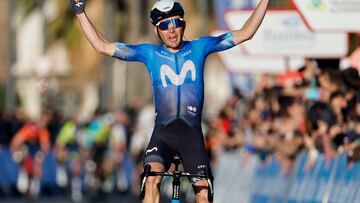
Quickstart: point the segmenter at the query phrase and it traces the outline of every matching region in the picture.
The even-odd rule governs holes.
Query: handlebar
[[[170,176],[174,178],[178,179],[181,177],[193,177],[202,178],[206,180],[208,185],[208,198],[209,202],[213,202],[214,191],[213,188],[213,177],[209,174],[207,169],[205,167],[202,173],[189,173],[176,170],[172,172],[168,171],[162,172],[157,172],[151,171],[151,166],[147,163],[144,167],[144,171],[141,176],[140,194],[140,198],[142,201],[145,195],[145,185],[148,177],[151,176]]]
[[[150,172],[149,171],[148,176],[170,176],[179,175],[181,177],[191,177],[206,178],[206,174],[202,173],[191,173],[176,171],[172,172]]]

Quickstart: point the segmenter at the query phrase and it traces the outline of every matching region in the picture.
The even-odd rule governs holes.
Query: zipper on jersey
[[[180,95],[181,95],[180,92],[180,86],[178,83],[177,88],[177,118],[181,117],[180,116],[180,98],[181,100]],[[178,76],[178,80],[179,78],[180,71],[179,68],[178,63],[177,54],[173,54],[175,55],[175,65],[176,73]]]

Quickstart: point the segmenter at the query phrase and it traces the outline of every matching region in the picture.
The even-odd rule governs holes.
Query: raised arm
[[[84,11],[86,0],[70,0],[70,4],[76,15],[80,23],[82,29],[85,34],[85,35],[90,43],[98,53],[103,54],[109,56],[113,56],[113,55],[115,51],[115,43],[109,43],[100,32],[96,30],[96,29],[87,16]]]
[[[254,35],[262,22],[264,17],[270,0],[261,0],[260,2],[254,11],[240,30],[238,30],[232,31],[234,43],[237,45],[243,42],[251,39]]]

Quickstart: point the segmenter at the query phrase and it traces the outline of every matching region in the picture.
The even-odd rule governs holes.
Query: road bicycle
[[[151,176],[167,176],[172,177],[172,194],[171,203],[180,203],[181,179],[180,181],[181,177],[205,179],[207,181],[208,185],[208,198],[209,202],[213,202],[214,191],[213,190],[212,178],[209,174],[207,169],[206,168],[200,173],[189,173],[182,171],[179,170],[179,166],[181,163],[180,157],[177,154],[174,158],[173,163],[175,167],[174,171],[157,172],[151,171],[151,167],[148,163],[144,166],[144,170],[141,176],[140,191],[140,198],[142,201],[145,195],[145,185],[148,177]]]

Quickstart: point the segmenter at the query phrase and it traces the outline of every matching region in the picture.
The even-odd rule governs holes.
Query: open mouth
[[[171,37],[168,38],[170,42],[177,42],[177,37],[175,36]]]

